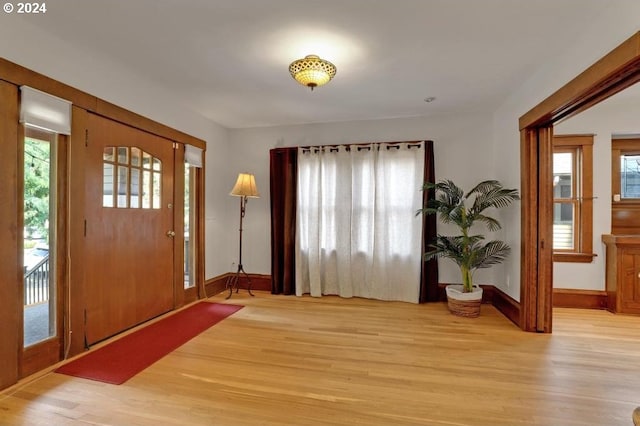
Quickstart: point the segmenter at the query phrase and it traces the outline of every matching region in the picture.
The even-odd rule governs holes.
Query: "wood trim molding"
[[[640,33],[639,31],[624,42],[526,113],[519,120],[519,125],[521,130],[566,118],[585,110],[612,95],[640,81]]]
[[[554,252],[553,257],[553,262],[572,263],[589,263],[593,262],[593,258],[598,256],[594,253],[570,253]]]
[[[553,289],[553,307],[559,307],[589,309],[606,309],[607,303],[607,295],[606,291],[563,289]],[[507,294],[501,289],[490,284],[482,284],[483,292],[483,303],[491,304],[515,325],[520,326],[520,303]],[[224,292],[227,278],[234,275],[234,273],[225,273],[206,281],[207,296],[212,296]],[[252,290],[271,291],[271,275],[250,274],[253,283]],[[445,288],[449,283],[439,283],[439,302],[446,302]],[[241,280],[241,289],[246,289],[246,281]]]
[[[142,116],[100,99],[96,97],[96,106],[95,113],[105,117],[168,139],[186,144],[192,145],[202,149],[206,149],[206,142],[182,132]]]
[[[127,110],[39,73],[26,68],[0,57],[0,79],[18,86],[25,85],[61,98],[68,100],[78,107],[105,117],[171,140],[196,146],[202,149],[206,149],[206,142],[170,127]]]
[[[229,272],[206,280],[205,285],[207,296],[212,296],[225,291],[227,279],[235,275],[235,272]],[[252,290],[261,291],[271,291],[271,275],[257,274],[248,274],[252,282]],[[247,281],[245,277],[241,276],[238,286],[240,290],[247,290]]]
[[[493,290],[492,305],[497,309],[517,326],[521,328],[520,321],[520,303],[505,293],[498,287],[492,286]]]
[[[2,367],[0,371],[0,390],[17,382],[19,374],[18,354],[21,349],[22,339],[22,330],[19,326],[22,313],[19,306],[18,300],[23,300],[20,291],[23,278],[20,273],[22,269],[15,267],[22,264],[22,260],[19,256],[22,251],[19,242],[19,227],[16,213],[19,209],[18,196],[18,113],[18,95],[16,86],[0,81],[0,113],[0,139],[2,143],[2,155],[0,155],[0,179],[4,187],[0,193],[0,237],[3,241],[0,245],[0,274],[3,278],[0,287],[0,360]]]
[[[606,291],[602,290],[591,290],[569,289],[564,289],[556,288],[553,292],[553,307],[590,309],[606,309],[608,296]]]

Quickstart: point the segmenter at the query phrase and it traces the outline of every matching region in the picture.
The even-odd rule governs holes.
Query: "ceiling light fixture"
[[[329,82],[336,75],[336,67],[330,62],[322,59],[315,55],[309,55],[304,58],[299,59],[291,63],[289,67],[289,71],[292,77],[301,84],[308,87],[312,90],[317,86],[321,86]]]

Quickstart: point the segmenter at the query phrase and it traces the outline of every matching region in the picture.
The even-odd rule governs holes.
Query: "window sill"
[[[554,262],[579,263],[589,263],[593,262],[593,258],[597,256],[597,254],[591,253],[570,253],[554,252],[553,257]]]

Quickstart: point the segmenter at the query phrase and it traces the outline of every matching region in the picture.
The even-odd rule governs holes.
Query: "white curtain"
[[[296,264],[296,294],[333,295],[413,302],[418,304],[420,283],[422,220],[414,215],[421,208],[424,161],[424,143],[403,143],[399,144],[379,144],[299,149],[298,164]]]

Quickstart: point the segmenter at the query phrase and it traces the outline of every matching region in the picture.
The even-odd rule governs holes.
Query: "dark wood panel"
[[[614,203],[612,205],[611,215],[612,213],[612,234],[616,234],[620,235],[627,234],[640,234],[640,204],[622,203]]]
[[[0,148],[3,152],[0,156],[0,181],[4,187],[0,191],[0,242],[0,276],[2,280],[0,287],[0,360],[0,389],[15,384],[18,378],[18,356],[21,343],[21,319],[22,297],[19,290],[22,282],[22,269],[19,255],[21,248],[19,241],[19,232],[17,212],[19,211],[17,190],[18,186],[17,176],[18,154],[18,90],[14,85],[0,81]]]
[[[553,307],[590,309],[607,309],[607,292],[603,290],[590,290],[568,289],[554,289],[553,294]]]
[[[622,271],[618,271],[621,275],[620,285],[622,312],[629,313],[640,314],[640,246],[632,250],[626,250],[620,259]]]
[[[611,312],[633,314],[640,314],[640,235],[603,235],[602,240],[606,245],[606,279],[607,307]]]

